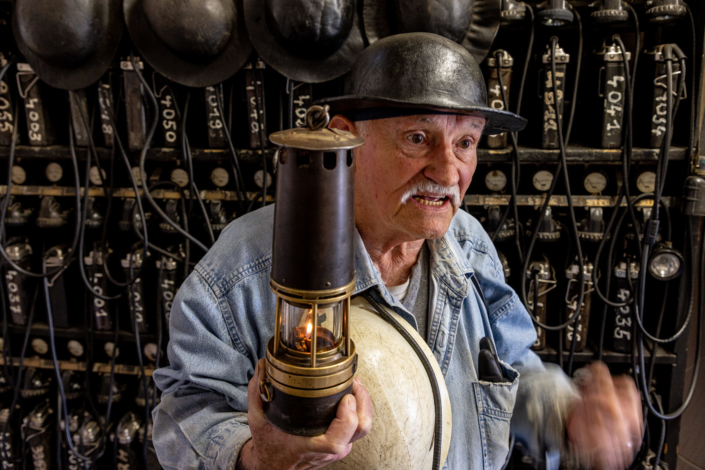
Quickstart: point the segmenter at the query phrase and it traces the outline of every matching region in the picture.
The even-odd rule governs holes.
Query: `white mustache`
[[[459,207],[461,200],[458,186],[445,187],[427,179],[415,183],[405,191],[401,198],[401,203],[403,204],[407,203],[410,198],[415,195],[427,194],[431,194],[439,196],[448,196],[455,207]]]

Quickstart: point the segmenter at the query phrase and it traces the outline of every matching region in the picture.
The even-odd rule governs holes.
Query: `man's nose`
[[[454,153],[454,147],[452,143],[445,142],[436,146],[430,156],[430,162],[424,170],[424,176],[443,186],[448,187],[459,185],[460,174],[457,165],[461,163]]]

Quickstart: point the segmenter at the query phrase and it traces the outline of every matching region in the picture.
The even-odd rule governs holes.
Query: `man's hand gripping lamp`
[[[354,169],[351,149],[362,145],[365,140],[348,132],[326,128],[329,121],[328,107],[312,106],[306,113],[306,127],[276,132],[270,136],[271,141],[280,146],[277,183],[278,194],[274,220],[273,256],[270,286],[277,297],[275,332],[267,347],[266,360],[266,380],[259,385],[267,420],[278,429],[291,434],[311,436],[323,434],[335,417],[338,405],[343,396],[352,392],[357,356],[349,332],[350,299],[355,287],[354,240]]]

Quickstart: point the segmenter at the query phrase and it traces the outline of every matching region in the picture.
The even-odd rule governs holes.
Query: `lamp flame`
[[[308,322],[310,323],[307,324],[306,331],[307,336],[310,336],[312,331],[312,323]]]

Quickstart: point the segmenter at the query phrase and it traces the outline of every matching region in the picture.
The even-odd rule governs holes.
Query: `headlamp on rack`
[[[574,17],[567,4],[566,0],[546,0],[537,6],[538,11],[536,16],[542,25],[551,27],[564,26],[572,22]]]
[[[686,15],[687,9],[682,0],[647,0],[646,5],[646,15],[650,22],[664,24],[674,22],[682,18]]]
[[[590,5],[592,7],[596,9],[590,13],[592,18],[596,23],[604,24],[608,24],[624,22],[628,20],[628,13],[624,8],[624,4],[622,0],[598,0]]]
[[[669,241],[657,245],[651,255],[648,266],[650,274],[657,280],[668,281],[676,278],[681,275],[685,263],[682,254],[674,249]]]
[[[526,3],[514,0],[502,0],[501,19],[501,23],[506,25],[507,24],[513,23],[524,20],[526,13]]]

